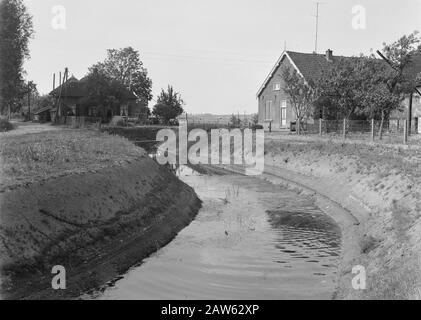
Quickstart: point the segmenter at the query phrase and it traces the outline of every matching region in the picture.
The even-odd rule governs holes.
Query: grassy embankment
[[[314,141],[304,138],[289,137],[275,141],[268,140],[265,147],[266,151],[265,161],[266,165],[281,168],[287,172],[292,172],[297,180],[311,178],[312,188],[336,201],[356,216],[360,223],[355,230],[355,235],[359,248],[353,260],[342,266],[341,276],[348,278],[338,290],[338,298],[379,299],[421,299],[421,148],[389,147],[379,145],[343,143],[331,141]],[[365,266],[367,270],[367,291],[356,291],[351,288],[352,267],[357,265]]]
[[[1,179],[0,186],[0,248],[1,286],[5,298],[60,298],[77,297],[80,293],[103,284],[124,271],[170,241],[179,231],[191,222],[198,210],[200,203],[193,190],[178,180],[175,176],[152,161],[144,151],[123,138],[88,130],[58,130],[24,135],[0,136]],[[55,265],[66,266],[68,290],[59,292],[51,290],[51,268]]]
[[[128,141],[119,137],[105,135],[92,131],[78,131],[70,130],[48,131],[43,133],[17,136],[0,136],[0,191],[18,187],[25,184],[38,182],[51,178],[97,170],[114,165],[118,165],[130,160],[144,157],[144,152]]]

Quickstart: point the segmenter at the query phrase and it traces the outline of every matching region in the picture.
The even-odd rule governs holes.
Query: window
[[[287,125],[287,102],[288,101],[285,100],[281,101],[281,125],[282,127],[286,127]]]
[[[272,101],[266,101],[265,116],[265,120],[272,120]]]
[[[274,83],[273,86],[273,91],[280,91],[281,89],[281,84],[279,83]]]

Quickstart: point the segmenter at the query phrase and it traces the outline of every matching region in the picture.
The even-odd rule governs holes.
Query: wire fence
[[[303,123],[300,129],[300,133],[304,135],[318,135],[322,137],[326,137],[348,139],[374,141],[379,141],[387,143],[400,143],[407,144],[412,136],[420,137],[420,124],[417,118],[411,121],[403,119],[399,119],[384,121],[384,122],[376,120],[348,120],[317,120],[311,123]],[[415,142],[419,143],[420,139],[411,139]]]
[[[385,121],[373,120],[317,120],[300,123],[300,135],[336,139],[366,141],[396,144],[414,144],[421,145],[421,121],[417,118],[410,121],[403,119],[397,119]],[[214,129],[233,129],[238,128],[243,129],[247,128],[256,129],[246,116],[235,124],[228,117],[219,119],[208,119],[193,117],[189,117],[184,119],[180,119],[180,125],[183,120],[189,131],[195,129],[203,129],[207,131]],[[101,128],[102,119],[95,117],[81,117],[67,116],[58,118],[58,124],[67,126],[73,128],[85,128],[92,127]],[[292,123],[288,132],[283,131],[281,134],[298,134],[298,128],[297,123]],[[276,135],[279,133],[273,132],[272,136]]]
[[[421,124],[417,118],[410,121],[403,119],[396,119],[384,121],[376,120],[316,120],[309,122],[304,122],[300,124],[300,134],[307,136],[318,136],[322,138],[365,141],[370,142],[378,142],[388,144],[421,144]],[[186,119],[188,130],[199,129],[210,130],[215,129],[254,128],[250,121],[240,121],[235,124],[231,123],[228,119],[218,120],[213,120],[190,118]],[[289,131],[280,132],[279,134],[298,134],[298,127],[296,122],[291,124]],[[273,135],[278,134],[273,131]]]

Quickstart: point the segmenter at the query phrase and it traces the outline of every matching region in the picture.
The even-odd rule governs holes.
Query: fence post
[[[346,137],[346,123],[347,125],[346,120],[345,118],[343,121],[343,138],[345,141]]]
[[[407,144],[408,140],[408,121],[406,118],[404,121],[404,144]]]
[[[323,133],[322,130],[322,121],[323,121],[320,117],[319,122],[319,134],[321,137]]]
[[[371,121],[371,141],[374,142],[375,138],[375,123],[373,118]]]

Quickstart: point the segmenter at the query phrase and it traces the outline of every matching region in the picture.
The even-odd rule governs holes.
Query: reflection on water
[[[339,228],[330,218],[323,214],[317,209],[309,207],[305,208],[299,208],[306,211],[295,212],[291,212],[280,209],[272,211],[268,211],[269,217],[269,222],[278,233],[279,237],[279,243],[275,246],[284,253],[288,254],[290,258],[301,259],[308,263],[314,263],[327,268],[335,268],[340,251],[341,241]],[[324,276],[326,274],[321,271],[313,271],[314,275]],[[287,261],[278,261],[278,263],[287,264]]]
[[[181,232],[172,242],[129,272],[89,298],[110,299],[311,299],[328,299],[332,297],[337,264],[340,251],[340,233],[338,227],[309,200],[265,181],[251,177],[235,176],[210,176],[201,174],[183,166],[176,169],[180,178],[193,187],[203,202],[203,207],[195,221]]]

